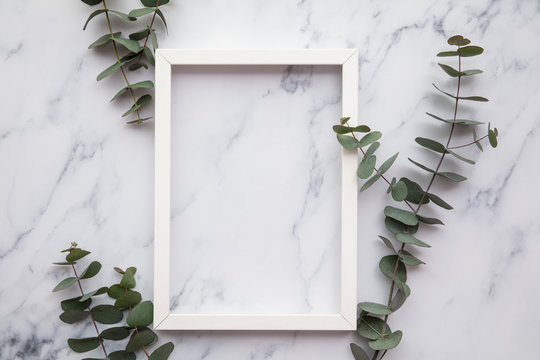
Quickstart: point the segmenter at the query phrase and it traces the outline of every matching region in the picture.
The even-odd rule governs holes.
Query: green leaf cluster
[[[92,12],[87,19],[83,27],[84,31],[94,18],[100,16],[105,18],[108,32],[91,43],[88,48],[91,49],[108,46],[112,51],[114,56],[114,62],[98,74],[96,80],[100,81],[120,71],[125,85],[112,97],[111,101],[117,100],[124,95],[128,96],[133,104],[123,113],[122,117],[132,114],[136,115],[135,119],[126,121],[130,124],[143,122],[152,118],[142,116],[143,107],[151,102],[152,96],[149,91],[154,87],[153,81],[147,80],[132,84],[128,78],[128,72],[143,69],[149,69],[149,66],[155,66],[154,52],[159,46],[155,19],[159,19],[163,25],[164,29],[167,30],[167,22],[160,7],[167,4],[170,0],[141,0],[143,8],[134,9],[127,13],[109,9],[103,0],[81,0],[91,6],[101,4],[102,8]],[[114,16],[126,22],[125,26],[133,29],[127,37],[122,37],[122,32],[113,32],[110,17]],[[144,27],[133,25],[139,23],[139,19],[149,14],[148,22]]]
[[[408,160],[427,175],[429,180],[426,189],[407,177],[395,178],[387,178],[385,174],[396,160],[397,153],[377,167],[377,159],[375,153],[380,145],[381,132],[370,130],[366,125],[352,127],[348,125],[349,118],[342,118],[339,125],[335,125],[333,129],[340,144],[347,150],[360,150],[361,156],[357,170],[358,179],[367,179],[359,191],[364,191],[382,178],[388,185],[387,192],[398,205],[387,205],[384,209],[384,225],[389,234],[379,235],[379,239],[391,251],[390,255],[383,256],[379,262],[379,270],[391,285],[387,303],[362,302],[358,304],[357,334],[366,339],[369,349],[365,349],[355,343],[349,344],[355,360],[379,360],[384,357],[387,351],[399,345],[403,335],[402,330],[392,331],[389,324],[389,317],[403,305],[412,292],[407,283],[407,268],[425,263],[414,254],[414,247],[427,248],[431,246],[417,235],[421,225],[444,225],[440,219],[421,215],[420,211],[424,205],[432,204],[446,210],[454,208],[440,196],[430,192],[435,179],[441,178],[455,182],[462,182],[467,178],[457,173],[444,170],[443,165],[445,159],[451,158],[471,164],[476,162],[461,155],[458,150],[475,144],[482,150],[480,142],[486,137],[493,148],[497,146],[498,130],[488,123],[486,136],[478,137],[475,128],[485,123],[479,121],[457,118],[458,106],[462,100],[481,102],[488,102],[487,98],[478,95],[468,96],[461,96],[461,78],[481,74],[482,70],[477,69],[465,70],[461,68],[463,58],[473,57],[483,53],[483,49],[459,34],[448,39],[448,44],[455,47],[451,50],[439,52],[437,57],[456,58],[456,64],[437,63],[442,71],[451,78],[458,80],[455,94],[442,90],[434,84],[435,88],[454,102],[455,110],[449,118],[428,113],[426,114],[449,127],[448,138],[443,141],[424,136],[415,137],[415,142],[437,160],[431,165],[421,163],[410,158]],[[474,141],[460,145],[453,145],[451,141],[456,136],[455,127],[461,127],[459,134],[470,131]],[[359,132],[368,132],[362,138],[355,135]]]
[[[92,261],[79,275],[76,270],[75,264],[91,252],[78,248],[74,242],[71,247],[62,251],[66,253],[65,261],[54,264],[71,267],[74,275],[61,280],[53,290],[55,292],[65,289],[77,283],[82,295],[61,301],[60,305],[63,311],[59,317],[62,322],[72,324],[83,321],[92,321],[97,332],[95,336],[80,338],[68,338],[68,345],[74,352],[81,353],[90,351],[101,346],[105,350],[108,341],[117,341],[129,338],[127,344],[124,349],[104,354],[108,360],[135,359],[137,352],[156,343],[158,339],[157,335],[149,328],[153,321],[153,305],[151,301],[143,301],[140,293],[134,290],[136,283],[135,275],[137,271],[135,267],[128,267],[125,271],[115,266],[114,270],[121,275],[119,283],[87,292],[83,292],[82,282],[92,278],[100,272],[102,265],[96,261]],[[151,353],[149,358],[153,360],[167,360],[175,347],[169,342],[158,347]],[[93,298],[106,293],[113,303],[92,306]],[[122,320],[126,321],[122,324]]]

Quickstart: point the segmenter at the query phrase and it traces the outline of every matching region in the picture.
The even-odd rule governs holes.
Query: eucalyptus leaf
[[[401,242],[406,244],[410,244],[422,247],[431,247],[430,245],[420,240],[409,234],[405,233],[401,233],[396,235],[396,239]]]
[[[90,21],[91,20],[98,15],[106,12],[108,10],[103,9],[99,9],[91,13],[88,18],[83,27],[83,30],[85,30],[87,26]]]
[[[392,279],[396,278],[396,280],[402,283],[405,283],[407,279],[407,275],[405,266],[401,260],[397,255],[387,255],[382,258],[379,263],[379,268],[382,273],[386,276]],[[396,263],[398,264],[397,269],[396,268]]]
[[[129,12],[129,16],[136,17],[140,17],[150,13],[153,13],[155,10],[155,8],[138,8],[140,9],[135,9]]]
[[[393,245],[389,239],[380,235],[379,236],[379,237],[387,247],[393,251],[394,253],[398,253],[397,252]]]
[[[108,359],[111,360],[136,360],[136,355],[132,352],[128,352],[123,350],[121,351],[116,351],[109,354]]]
[[[75,310],[68,310],[64,312],[59,316],[60,320],[64,322],[65,323],[71,324],[75,323],[84,319],[90,315],[90,312],[81,310],[77,310],[73,309]]]
[[[480,149],[478,150],[483,151],[483,148],[479,141],[478,141],[476,132],[473,128],[472,135],[473,133],[473,138],[475,145]]]
[[[102,288],[91,291],[87,293],[83,296],[82,295],[81,299],[78,301],[83,302],[95,295],[99,295],[107,292],[108,288],[106,287],[102,287]]]
[[[169,3],[169,0],[146,0],[141,0],[141,2],[144,6],[149,7],[154,7],[158,6],[158,1],[159,1],[159,6],[165,5],[165,4]]]
[[[394,219],[389,217],[385,217],[385,225],[388,230],[394,234],[405,233],[414,234],[416,233],[418,229],[418,225],[412,227],[408,225],[402,223]]]
[[[89,266],[80,274],[80,279],[88,279],[93,277],[98,274],[102,266],[98,261],[94,261],[89,264]]]
[[[152,353],[149,358],[149,360],[164,360],[168,359],[170,355],[173,351],[174,350],[174,346],[172,342],[169,342],[162,345],[152,352]]]
[[[374,154],[378,148],[379,148],[380,144],[379,142],[373,142],[368,148],[365,153],[365,156],[369,156]]]
[[[148,329],[134,334],[130,339],[126,347],[126,351],[130,352],[134,352],[153,343],[157,340],[157,335],[151,330]]]
[[[115,284],[110,287],[109,288],[107,292],[108,296],[114,299],[118,299],[125,291],[123,287],[118,284]]]
[[[458,49],[457,51],[461,57],[469,57],[478,55],[482,54],[484,50],[480,47],[478,46],[474,46],[470,45],[472,46],[466,46]]]
[[[353,132],[369,132],[370,128],[369,127],[365,125],[361,125],[354,127],[339,125],[334,125],[333,128],[334,132],[338,134],[345,134]]]
[[[122,62],[117,62],[112,65],[100,73],[97,77],[97,81],[99,81],[107,77],[113,73],[125,64],[128,61],[120,61]]]
[[[374,131],[372,132],[367,134],[360,139],[358,143],[358,147],[363,147],[371,144],[377,141],[382,137],[382,133],[378,131]]]
[[[400,290],[398,290],[394,296],[391,301],[390,308],[393,312],[397,311],[405,302],[407,298],[407,296]]]
[[[392,198],[396,201],[402,201],[406,199],[408,194],[408,190],[406,185],[405,182],[400,180],[396,184],[392,186],[391,192],[392,194]]]
[[[64,279],[59,283],[56,286],[53,290],[53,292],[56,292],[64,289],[72,285],[77,282],[77,278],[73,277],[69,277],[65,279]]]
[[[130,51],[137,53],[141,48],[138,42],[134,40],[121,38],[113,38],[112,40],[119,44],[123,46]]]
[[[425,263],[413,255],[409,252],[405,250],[402,250],[400,255],[399,255],[401,259],[405,265],[414,266],[422,264],[426,264]]]
[[[91,253],[90,252],[79,248],[73,248],[66,256],[66,261],[69,262],[73,262],[79,260],[84,257]]]
[[[376,156],[374,155],[370,155],[372,156],[364,157],[364,158],[359,164],[359,165],[357,169],[357,176],[362,179],[366,179],[370,177],[373,172],[376,161]]]
[[[417,216],[420,222],[431,225],[444,225],[444,223],[440,220],[436,218],[429,217],[425,217],[417,214]]]
[[[131,63],[128,67],[129,72],[130,71],[134,71],[142,67],[145,67],[143,68],[148,69],[148,65],[146,63],[142,62],[133,62],[135,63]]]
[[[449,204],[436,195],[429,193],[427,195],[430,200],[437,205],[447,210],[450,210],[454,208]]]
[[[340,124],[343,125],[345,125],[350,119],[350,117],[342,117],[340,120]]]
[[[366,190],[374,184],[381,176],[379,173],[377,173],[374,175],[364,183],[360,190],[360,192],[362,192]]]
[[[119,296],[114,305],[120,310],[123,310],[132,307],[136,305],[140,302],[142,298],[140,293],[135,291],[127,291],[129,292],[125,292]]]
[[[61,306],[62,310],[66,311],[71,310],[82,310],[87,309],[87,307],[91,304],[92,300],[93,299],[88,299],[88,300],[84,302],[80,302],[81,296],[80,296],[72,298],[68,299],[67,299],[61,302]]]
[[[490,145],[494,148],[496,148],[498,144],[497,141],[497,136],[496,136],[494,131],[493,130],[489,130],[488,133],[488,137]]]
[[[156,33],[153,28],[148,29],[150,30],[151,39],[154,50],[155,51],[158,47],[158,41]]]
[[[448,65],[439,63],[438,64],[448,75],[452,77],[457,77],[462,76],[465,74],[455,69]]]
[[[131,332],[125,327],[111,327],[113,328],[104,329],[106,330],[102,331],[100,335],[103,339],[116,341],[121,340],[127,338],[130,334]]]
[[[380,304],[371,302],[362,302],[358,304],[358,308],[359,308],[369,313],[376,315],[388,315],[392,313],[392,311],[385,305]]]
[[[416,216],[413,212],[406,210],[401,209],[390,206],[386,206],[384,210],[385,215],[407,225],[414,226],[418,224],[418,220]]]
[[[156,14],[160,17],[163,22],[163,25],[164,23],[166,29],[168,29],[166,21],[164,16],[161,10],[159,8],[156,10]]]
[[[462,100],[466,100],[483,102],[487,102],[490,101],[486,98],[479,96],[458,97],[451,94],[442,90],[439,88],[434,84],[432,84],[437,90],[446,95],[452,98]]]
[[[442,144],[434,140],[433,140],[426,138],[421,137],[417,137],[415,140],[418,144],[422,146],[438,153],[445,153],[446,151],[446,147]]]
[[[457,35],[450,37],[448,40],[448,44],[458,46],[464,46],[470,44],[470,40],[463,37],[464,36],[458,35]]]
[[[452,120],[454,119],[444,119],[440,117],[430,113],[426,112],[426,114],[440,121],[451,124],[473,125],[476,125],[485,124],[482,122],[470,120],[460,119]]]
[[[152,81],[148,80],[144,81],[138,82],[137,83],[131,84],[131,88],[152,88],[154,87],[154,83]]]
[[[451,172],[439,172],[438,175],[442,176],[450,180],[455,182],[459,182],[467,180],[467,178],[461,175]]]
[[[429,202],[428,196],[424,196],[424,192],[419,184],[410,180],[405,177],[403,177],[399,180],[404,182],[407,187],[407,195],[406,200],[411,203],[418,204],[422,201],[422,204],[425,204]]]
[[[151,301],[145,301],[140,303],[132,309],[126,320],[128,325],[134,327],[141,327],[150,325],[153,321],[153,305]]]
[[[350,344],[351,351],[355,360],[370,360],[368,356],[363,349],[359,346],[353,343]]]
[[[130,89],[127,87],[125,87],[123,88],[115,94],[111,100],[109,101],[111,102],[115,100],[128,91]]]
[[[144,47],[144,54],[147,59],[148,59],[149,63],[153,66],[155,66],[155,60],[154,56],[152,52],[149,47]]]
[[[448,154],[449,153],[458,159],[468,163],[471,164],[475,164],[475,161],[468,159],[458,154],[451,150],[447,149]]]
[[[419,163],[415,161],[410,158],[408,158],[408,160],[420,168],[426,171],[431,173],[435,173],[435,170],[431,169],[426,166]]]
[[[79,353],[87,352],[96,348],[100,345],[100,342],[98,337],[91,337],[87,338],[82,338],[78,339],[70,338],[68,340],[68,344],[71,349],[76,352]]]
[[[89,45],[89,49],[105,45],[111,41],[111,36],[109,33],[102,36],[95,41],[91,44]],[[121,32],[117,32],[113,34],[113,37],[116,37],[121,35]]]
[[[391,166],[392,166],[396,159],[399,153],[396,153],[388,159],[379,167],[378,172],[381,175],[387,172]]]
[[[113,13],[118,16],[127,21],[136,21],[137,19],[138,18],[129,15],[122,12],[117,11],[113,10],[109,10],[109,12]]]
[[[150,31],[149,27],[145,29],[141,30],[133,33],[129,35],[129,38],[132,40],[138,41],[144,39],[149,35]]]
[[[102,324],[113,324],[117,323],[122,320],[123,316],[122,312],[111,305],[98,305],[91,309],[93,315],[95,320],[96,321]]]
[[[443,52],[439,52],[437,55],[439,57],[446,57],[457,56],[459,55],[457,51],[447,51]]]
[[[150,101],[152,97],[149,94],[145,94],[138,99],[132,107],[123,114],[122,113],[122,117],[124,117],[140,109],[142,105]],[[128,288],[131,288],[135,286],[135,285],[132,286]]]
[[[402,333],[401,331],[397,331],[393,333],[392,333],[387,336],[386,337],[377,339],[378,340],[371,341],[367,344],[374,350],[386,350],[394,348],[400,343],[402,337]]]
[[[361,336],[370,340],[374,340],[380,337],[383,332],[384,321],[380,318],[368,316],[363,316],[358,319],[357,326],[357,333]],[[390,328],[387,324],[384,334],[388,334],[392,332]]]
[[[463,76],[470,76],[483,73],[483,71],[478,69],[472,69],[470,70],[466,70],[462,71]]]
[[[353,150],[357,148],[357,141],[351,136],[348,135],[336,134],[338,141],[342,146],[348,150]]]
[[[80,0],[85,3],[86,3],[86,4],[91,6],[96,5],[102,2],[102,0]]]

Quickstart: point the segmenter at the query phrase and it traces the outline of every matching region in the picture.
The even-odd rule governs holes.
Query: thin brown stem
[[[154,22],[156,17],[157,11],[159,7],[160,0],[158,0],[156,4],[155,10],[152,17],[149,27],[148,26],[149,31],[145,38],[143,49],[147,46],[147,44],[149,37],[150,37]],[[143,53],[141,53],[138,60],[140,61],[141,57],[142,57]]]
[[[467,147],[474,144],[478,143],[482,140],[488,137],[488,135],[486,135],[472,142],[463,145],[448,147],[446,148],[450,150]]]
[[[87,308],[90,314],[94,327],[96,331],[99,342],[106,358],[108,357],[107,351],[106,350],[95,320],[90,308],[89,302],[87,300],[86,305],[87,303]],[[73,263],[71,263],[72,268],[76,278],[81,294],[81,296],[84,296],[85,294],[82,288],[82,286],[78,275]]]
[[[106,19],[109,30],[110,35],[113,40],[112,42],[115,54],[117,61],[117,63],[121,63],[118,48],[114,39],[114,34],[111,23],[106,2],[106,0],[103,0],[103,7],[105,11]],[[120,66],[121,72],[126,84],[134,103],[134,106],[137,106],[137,101],[133,90],[128,79],[125,71],[124,66]],[[137,118],[138,123],[142,122],[139,108],[136,110]]]

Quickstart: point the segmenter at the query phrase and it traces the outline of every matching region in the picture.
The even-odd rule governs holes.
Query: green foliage
[[[102,8],[93,11],[88,17],[83,27],[84,31],[94,17],[103,15],[108,33],[100,37],[89,45],[89,49],[103,47],[112,43],[112,47],[106,46],[112,51],[115,61],[112,65],[100,72],[96,78],[99,82],[118,71],[122,74],[121,78],[125,85],[112,97],[111,102],[124,94],[129,94],[133,104],[127,111],[123,113],[122,117],[132,114],[136,115],[135,119],[127,121],[128,124],[138,124],[150,119],[152,117],[143,117],[142,112],[150,102],[152,98],[151,94],[136,95],[137,89],[145,88],[150,89],[154,86],[146,86],[150,81],[145,81],[135,84],[131,84],[127,75],[127,71],[136,71],[142,69],[148,69],[149,65],[155,66],[154,52],[158,46],[158,31],[155,26],[158,17],[167,30],[167,24],[161,6],[166,5],[170,0],[142,0],[141,3],[146,7],[134,9],[126,13],[108,8],[105,0],[82,0],[85,4],[92,5],[102,4]],[[113,32],[110,15],[117,17],[126,23],[122,25],[129,30],[129,38],[122,38],[120,32]],[[145,28],[141,30],[140,21],[144,21],[143,16],[150,15]],[[153,51],[148,45],[151,40]]]
[[[62,322],[72,324],[84,321],[91,321],[96,332],[96,336],[90,337],[68,339],[68,345],[73,351],[81,353],[90,351],[98,347],[102,347],[105,358],[109,360],[136,360],[136,352],[142,349],[147,352],[146,347],[157,342],[158,338],[154,332],[147,328],[153,321],[153,305],[151,301],[142,301],[142,295],[133,289],[136,284],[135,277],[136,267],[128,267],[125,271],[117,267],[113,269],[121,275],[120,282],[109,287],[105,286],[89,292],[84,293],[82,283],[96,276],[102,267],[98,261],[92,261],[79,276],[75,267],[76,262],[91,253],[77,247],[76,243],[72,243],[71,247],[62,251],[66,253],[66,262],[57,263],[61,265],[71,265],[74,276],[62,280],[53,290],[53,292],[59,291],[77,283],[82,295],[61,301],[60,305],[63,311],[59,317]],[[160,346],[149,355],[150,360],[167,360],[173,351],[174,345],[170,342]],[[124,350],[106,353],[106,341],[117,341],[130,338]],[[100,304],[91,308],[93,297],[107,293],[111,299],[115,300],[113,304]],[[143,86],[151,86],[148,84],[139,83]],[[125,318],[125,324],[119,323]],[[102,326],[118,324],[110,327]],[[127,316],[123,315],[127,311]]]
[[[445,74],[457,81],[456,95],[442,90],[433,83],[434,88],[454,101],[454,110],[451,118],[446,118],[427,112],[426,114],[449,128],[448,137],[442,141],[424,136],[415,137],[415,142],[420,146],[433,152],[439,159],[436,165],[430,167],[409,158],[410,162],[424,171],[422,174],[427,175],[425,191],[417,182],[403,176],[398,180],[394,177],[388,178],[384,175],[397,158],[396,154],[377,167],[375,154],[379,147],[380,132],[368,130],[367,134],[358,141],[353,127],[349,126],[347,117],[341,119],[340,124],[333,127],[342,146],[350,150],[359,149],[363,155],[356,172],[360,179],[369,179],[360,187],[361,192],[369,188],[378,180],[382,178],[388,185],[387,192],[394,201],[401,203],[401,207],[387,205],[384,209],[384,221],[385,227],[391,235],[379,235],[379,237],[392,254],[382,257],[378,264],[381,272],[391,283],[387,304],[360,302],[358,306],[360,313],[357,323],[357,334],[368,340],[369,351],[354,343],[350,345],[355,360],[379,360],[386,355],[387,351],[398,346],[403,336],[402,331],[392,332],[388,323],[389,316],[403,306],[411,291],[407,283],[407,266],[418,266],[425,263],[405,248],[412,245],[426,248],[431,246],[418,238],[416,234],[422,225],[444,225],[441,219],[420,215],[419,210],[429,203],[450,211],[452,206],[430,191],[435,180],[440,177],[456,182],[465,181],[466,177],[456,173],[443,170],[443,162],[448,156],[470,164],[476,163],[453,150],[475,145],[482,151],[481,141],[487,138],[492,148],[498,145],[498,130],[488,124],[485,136],[478,137],[475,129],[485,123],[474,120],[456,118],[458,107],[462,100],[481,102],[488,102],[487,98],[480,96],[460,96],[461,78],[481,74],[482,70],[477,69],[465,70],[461,68],[463,59],[482,54],[484,50],[479,46],[471,45],[471,41],[458,34],[448,39],[448,44],[458,48],[439,52],[437,56],[456,60],[454,64],[437,63]],[[461,145],[452,146],[452,140],[468,130],[472,135],[474,141]],[[453,131],[459,127],[461,131]]]

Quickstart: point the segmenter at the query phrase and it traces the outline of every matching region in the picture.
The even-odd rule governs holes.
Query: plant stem
[[[95,319],[91,311],[90,306],[88,300],[86,302],[88,311],[89,311],[93,324],[97,334],[98,339],[103,351],[106,358],[108,358],[108,355],[106,350],[95,320]],[[72,268],[74,272],[81,293],[81,297],[85,295],[78,275],[73,263],[71,263]]]
[[[448,152],[443,152],[438,163],[434,173],[433,174],[426,189],[423,194],[417,207],[414,211],[415,216],[418,213],[422,206],[424,200],[432,186],[447,153]],[[461,82],[461,76],[458,76],[457,90],[456,94],[454,112],[454,123],[452,123],[446,146],[448,149],[454,132],[455,126],[455,121],[457,117],[457,113],[459,101],[459,97]],[[391,283],[387,305],[387,307],[390,307],[391,302],[395,284],[393,280]],[[388,319],[389,315],[385,315],[382,329],[382,333],[384,334]],[[393,274],[396,275],[400,260],[398,255],[394,269]],[[458,71],[461,72],[461,55],[458,55]],[[405,247],[405,243],[403,243],[398,253],[401,254]],[[376,351],[372,359],[372,360],[376,360],[377,356],[380,352]],[[386,350],[379,359],[380,360],[383,358],[386,353]]]
[[[118,49],[115,41],[114,40],[114,35],[111,24],[107,6],[106,4],[106,0],[103,0],[103,7],[105,11],[106,19],[112,41],[117,63],[121,63]],[[133,89],[132,89],[125,72],[124,66],[121,66],[120,69],[126,84],[128,88],[134,103],[134,106],[137,106],[137,101]],[[139,109],[136,110],[137,116],[137,123],[141,123],[142,121]]]
[[[488,137],[490,135],[484,135],[484,136],[472,142],[463,145],[448,147],[446,148],[452,150],[454,149],[463,148],[474,144],[479,142],[484,139]]]
[[[149,31],[147,35],[146,36],[143,47],[143,49],[146,47],[148,40],[151,34],[157,11],[159,7],[160,0],[158,0],[156,4],[155,10],[152,17],[149,27]],[[143,54],[142,51],[141,54],[139,56],[139,60],[140,60]],[[155,52],[155,49],[154,50]]]

